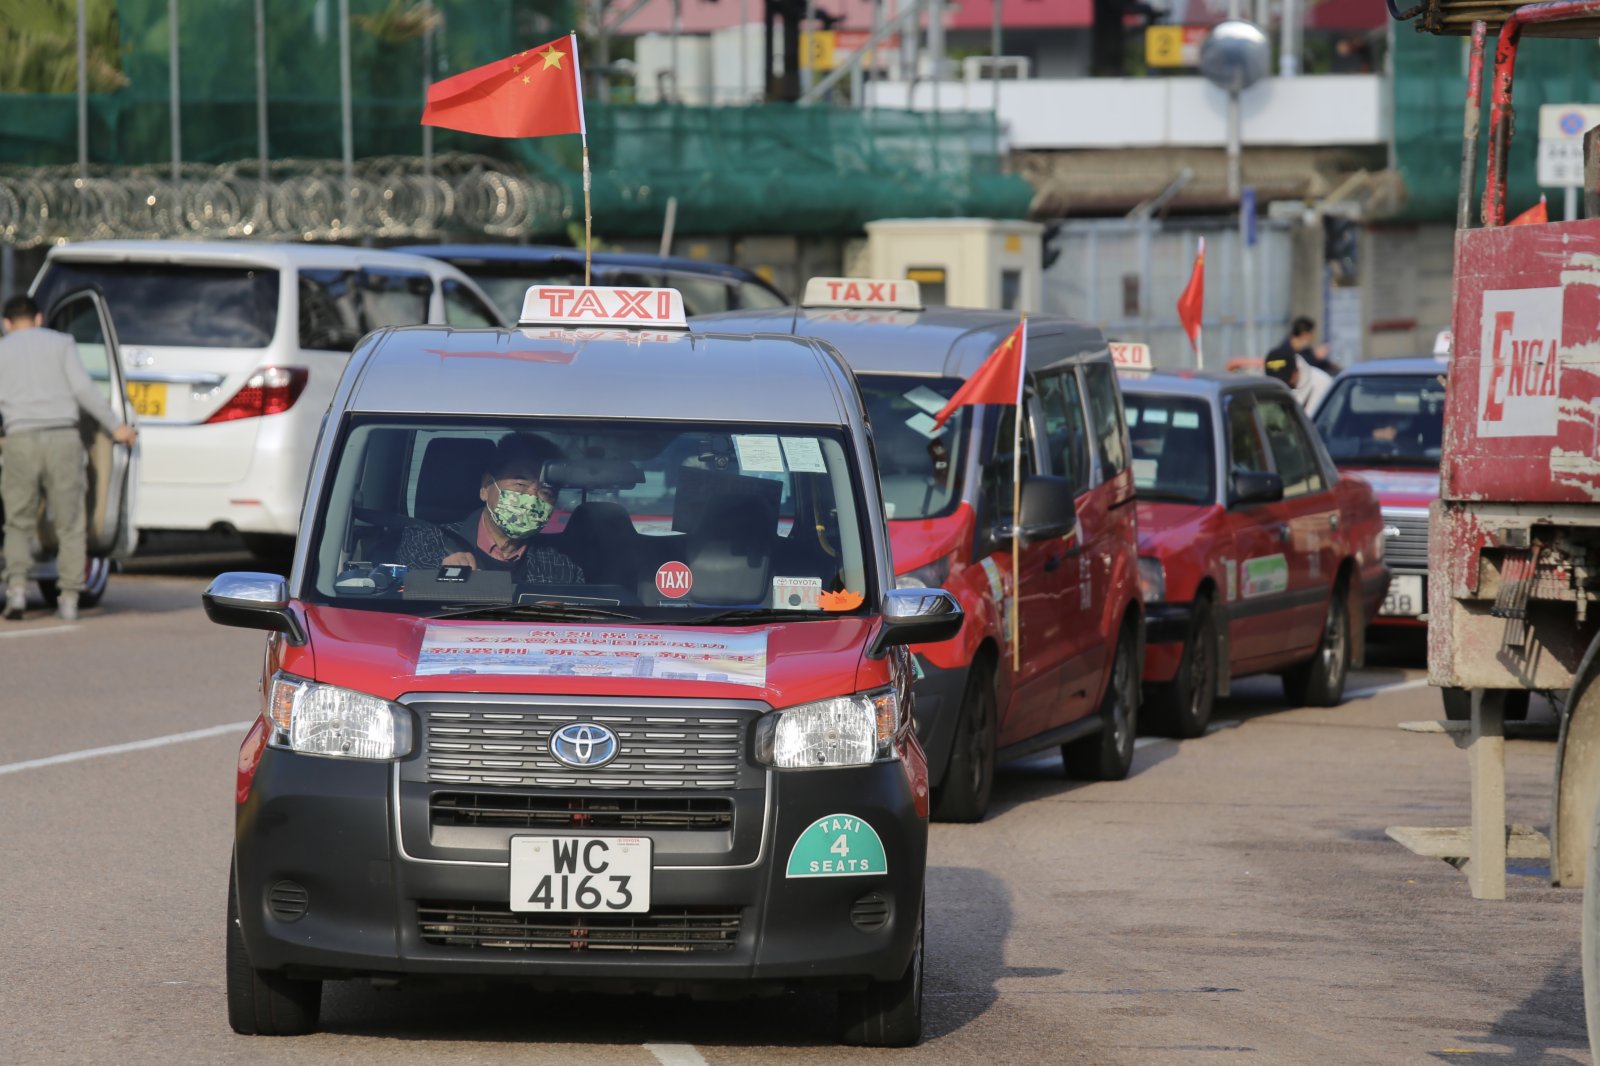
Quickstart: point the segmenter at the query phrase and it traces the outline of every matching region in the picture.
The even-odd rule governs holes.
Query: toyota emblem
[[[561,727],[552,734],[549,744],[549,750],[556,760],[567,766],[582,769],[595,769],[608,763],[617,755],[619,748],[618,737],[608,728],[594,723],[573,723]]]

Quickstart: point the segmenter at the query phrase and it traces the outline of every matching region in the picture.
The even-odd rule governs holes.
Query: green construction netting
[[[1394,131],[1397,165],[1406,186],[1407,202],[1402,218],[1417,221],[1447,221],[1455,218],[1460,167],[1468,43],[1464,38],[1431,36],[1414,32],[1409,24],[1397,24],[1394,33],[1393,67]],[[1523,38],[1520,48],[1514,94],[1516,136],[1512,140],[1508,189],[1509,209],[1513,214],[1537,202],[1542,191],[1552,198],[1552,219],[1560,216],[1560,190],[1541,190],[1536,183],[1538,108],[1543,103],[1600,103],[1600,48],[1592,41]],[[1474,189],[1473,221],[1478,222],[1488,144],[1488,81],[1486,77],[1482,131]],[[1487,65],[1492,65],[1494,42],[1491,36]]]
[[[596,233],[617,237],[657,233],[668,198],[678,199],[677,227],[683,233],[847,233],[885,215],[1024,217],[1032,192],[1021,178],[1001,172],[994,121],[987,114],[929,114],[820,107],[704,108],[591,104],[588,109]],[[560,35],[572,23],[574,0],[435,0],[434,63],[425,73],[420,14],[428,9],[409,0],[350,0],[354,155],[359,159],[420,156],[423,142],[419,118],[424,84]],[[168,0],[90,0],[92,93],[89,117],[90,161],[98,168],[158,166],[171,159]],[[187,165],[219,165],[258,157],[254,0],[178,0],[182,158]],[[337,160],[341,154],[338,1],[270,0],[265,4],[269,156],[274,160]],[[68,0],[24,0],[41,10],[39,33],[54,33],[56,76],[41,80],[55,92],[0,92],[0,167],[66,167],[77,162],[77,99],[61,89],[74,76],[72,5]],[[513,142],[436,130],[434,151],[489,155],[565,189],[568,207],[536,221],[533,228],[561,232],[582,210],[577,137]]]

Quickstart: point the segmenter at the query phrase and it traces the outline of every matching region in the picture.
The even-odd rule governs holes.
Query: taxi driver
[[[454,522],[442,524],[421,522],[407,527],[399,543],[399,562],[413,570],[462,565],[477,570],[511,571],[517,584],[559,585],[584,583],[584,572],[572,559],[555,547],[531,542],[553,515],[555,491],[539,480],[547,462],[557,457],[557,449],[541,436],[512,432],[498,440],[487,470],[480,472],[479,496],[484,506]]]

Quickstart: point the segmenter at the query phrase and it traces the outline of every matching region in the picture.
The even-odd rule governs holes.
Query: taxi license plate
[[[1380,611],[1380,615],[1391,616],[1414,617],[1424,612],[1424,579],[1419,575],[1396,575],[1391,578],[1386,597]]]
[[[510,851],[510,907],[511,911],[559,913],[640,913],[649,911],[652,845],[649,838],[572,836],[528,837],[512,837]]]
[[[127,393],[135,415],[139,417],[165,417],[166,412],[167,390],[167,383],[133,382],[127,384]]]

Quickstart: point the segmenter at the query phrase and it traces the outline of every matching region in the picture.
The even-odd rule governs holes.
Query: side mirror
[[[1284,492],[1281,476],[1275,473],[1263,471],[1235,471],[1230,476],[1230,505],[1270,503],[1282,500]]]
[[[943,589],[908,588],[890,590],[884,594],[881,604],[881,627],[868,654],[875,657],[889,647],[914,644],[943,642],[957,636],[963,624],[964,612],[955,597]]]
[[[1055,476],[1034,476],[1026,479],[1022,487],[1020,520],[1015,530],[1024,544],[1062,537],[1078,528],[1074,489],[1069,479]]]
[[[304,645],[306,637],[297,615],[290,609],[286,580],[281,575],[250,572],[230,572],[218,575],[202,595],[202,603],[209,619],[216,624],[284,633],[292,645]]]

